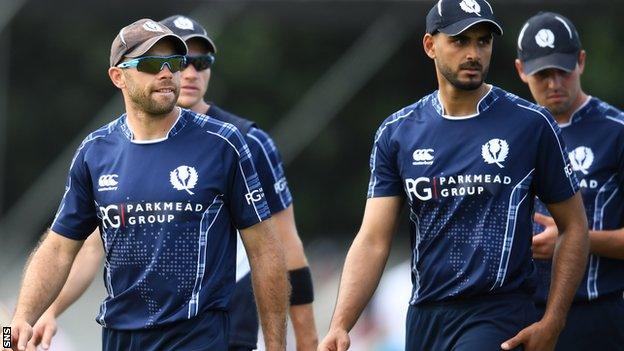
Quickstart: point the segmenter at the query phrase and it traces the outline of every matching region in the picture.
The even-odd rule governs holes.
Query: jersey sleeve
[[[84,159],[85,155],[85,141],[77,151],[71,163],[64,194],[51,227],[52,231],[74,240],[84,240],[91,234],[96,227],[98,222],[97,211],[93,194],[91,177]]]
[[[252,160],[249,147],[238,130],[232,126],[232,131],[228,138],[235,154],[232,159],[230,177],[225,197],[228,204],[235,227],[239,229],[244,229],[260,222],[270,217],[270,213],[260,181]]]
[[[578,181],[574,173],[568,157],[568,153],[561,135],[561,130],[549,113],[542,109],[542,130],[539,136],[538,148],[537,153],[535,191],[540,200],[546,204],[561,202],[571,197],[578,191],[579,187]]]
[[[401,179],[397,166],[396,159],[396,151],[391,146],[389,139],[390,132],[385,122],[376,133],[370,158],[370,170],[371,174],[369,182],[367,198],[402,195],[403,189]]]
[[[271,213],[277,213],[287,208],[292,202],[292,198],[284,172],[282,160],[281,156],[273,141],[267,133],[257,128],[252,128],[247,135],[247,139],[253,161]]]

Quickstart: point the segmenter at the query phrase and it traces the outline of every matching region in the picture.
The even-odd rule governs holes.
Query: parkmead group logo
[[[589,169],[593,163],[594,159],[594,155],[592,151],[589,147],[583,146],[579,146],[569,153],[570,162],[571,162],[573,171],[581,171],[585,175],[587,175]]]
[[[547,29],[542,29],[536,34],[535,38],[536,42],[539,46],[543,48],[548,47],[554,49],[555,36],[553,32],[551,30]]]
[[[479,4],[474,0],[463,0],[460,2],[460,6],[462,10],[468,13],[473,13],[479,16],[481,16],[480,14],[481,8]]]
[[[198,179],[198,174],[194,167],[183,165],[178,167],[174,170],[170,172],[170,181],[173,187],[177,190],[183,190],[191,195],[195,195],[191,190],[196,186]]]
[[[485,162],[489,164],[495,164],[501,168],[505,168],[502,164],[506,159],[508,155],[509,151],[509,145],[505,140],[496,138],[490,140],[482,146],[482,156]]]

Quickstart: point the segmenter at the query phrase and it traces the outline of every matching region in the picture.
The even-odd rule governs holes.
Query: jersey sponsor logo
[[[98,186],[99,186],[98,190],[99,192],[106,191],[112,191],[117,190],[118,181],[117,180],[119,176],[116,174],[103,174],[105,175],[101,175],[98,179]]]
[[[264,196],[263,189],[261,188],[252,191],[246,194],[245,193],[245,198],[249,206],[250,204],[260,201]]]
[[[411,202],[414,197],[422,201],[427,201],[433,199],[479,195],[485,193],[487,184],[502,184],[507,185],[511,184],[511,178],[508,176],[485,174],[475,174],[473,175],[465,175],[445,176],[429,178],[427,177],[420,177],[415,179],[409,178],[405,178],[405,190]]]
[[[280,193],[286,190],[287,186],[287,181],[285,177],[282,177],[281,179],[277,181],[274,185],[275,192],[279,194]]]
[[[183,165],[178,167],[174,170],[170,172],[170,181],[175,190],[183,190],[190,194],[190,195],[194,195],[194,192],[190,191],[196,186],[198,179],[198,174],[194,167]]]
[[[490,140],[482,146],[482,156],[485,162],[489,164],[495,164],[501,168],[505,168],[502,164],[506,159],[508,155],[509,151],[509,146],[507,142],[502,139],[495,138]]]
[[[581,171],[585,175],[589,174],[589,169],[592,165],[594,160],[594,154],[590,148],[585,146],[579,146],[569,153],[569,157],[572,167],[573,171]]]
[[[181,16],[177,18],[176,18],[173,23],[177,28],[185,30],[193,30],[194,26],[192,21],[185,17]]]
[[[460,7],[464,12],[469,13],[473,13],[479,16],[481,16],[480,12],[481,8],[479,4],[474,0],[462,0],[460,3]]]
[[[175,221],[182,221],[189,215],[200,214],[204,212],[204,206],[199,203],[194,204],[187,202],[148,202],[146,203],[128,203],[112,204],[105,206],[99,206],[99,216],[105,229],[125,227],[145,224],[168,223]]]
[[[153,21],[147,21],[142,26],[145,30],[153,32],[164,32],[163,28],[160,25]]]
[[[548,29],[542,29],[535,35],[535,40],[538,45],[539,46],[543,48],[548,47],[554,49],[555,37],[554,33],[550,30]]]
[[[434,156],[431,154],[434,153],[434,149],[418,149],[413,152],[412,158],[413,157],[414,162],[411,163],[414,165],[429,165],[433,164]]]

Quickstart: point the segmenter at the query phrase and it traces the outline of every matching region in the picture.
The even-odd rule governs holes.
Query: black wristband
[[[313,286],[310,268],[306,266],[302,268],[294,270],[290,270],[289,273],[291,288],[290,305],[301,305],[305,304],[312,303],[314,299]]]

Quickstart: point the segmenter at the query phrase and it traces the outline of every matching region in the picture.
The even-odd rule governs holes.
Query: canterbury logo
[[[460,6],[462,10],[468,13],[473,13],[479,16],[481,16],[480,14],[481,8],[479,4],[474,0],[465,0],[461,1]]]
[[[178,167],[174,170],[170,172],[170,181],[173,186],[176,190],[183,190],[191,195],[195,195],[191,190],[196,186],[198,179],[198,174],[196,170],[192,167],[183,165]]]
[[[536,42],[539,46],[543,48],[548,47],[554,49],[554,45],[555,39],[554,33],[551,30],[547,29],[542,29],[536,34],[535,38]]]
[[[575,171],[580,171],[587,176],[589,169],[593,163],[594,159],[594,155],[591,149],[585,146],[579,146],[569,153],[570,161],[572,165],[572,169]]]
[[[485,162],[489,164],[496,164],[501,168],[505,168],[502,164],[506,159],[508,155],[509,151],[509,146],[506,141],[501,139],[496,138],[490,140],[482,146],[482,156]]]
[[[118,180],[117,182],[118,175],[116,174],[107,174],[99,177],[98,182],[99,187],[103,188],[108,187],[114,187],[118,185]]]
[[[418,149],[413,152],[413,161],[414,159],[413,165],[431,165],[433,162],[434,158],[435,157],[431,154],[434,153],[434,149]]]

